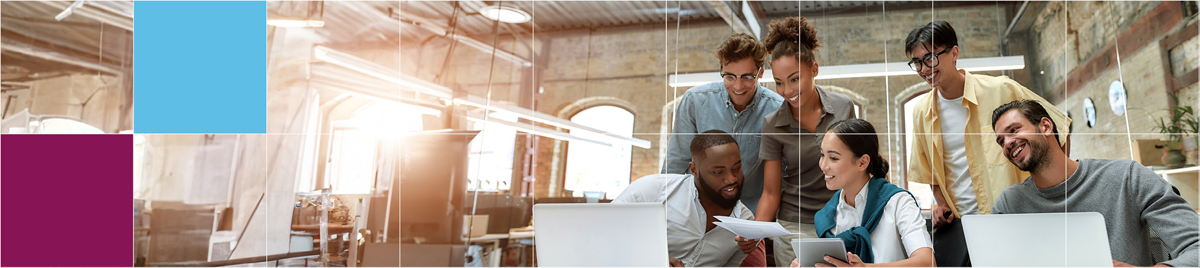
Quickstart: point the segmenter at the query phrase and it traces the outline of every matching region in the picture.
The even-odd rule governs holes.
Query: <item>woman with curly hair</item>
[[[759,157],[764,160],[764,188],[756,211],[756,221],[776,221],[789,230],[811,237],[817,237],[814,224],[814,216],[833,195],[833,191],[826,189],[822,172],[818,166],[820,156],[819,135],[825,133],[832,123],[853,117],[853,102],[844,95],[824,91],[813,83],[819,69],[815,53],[820,46],[815,28],[804,17],[789,17],[782,21],[772,21],[769,26],[770,30],[764,42],[769,52],[771,67],[777,93],[786,100],[777,110],[765,116],[763,121]],[[774,255],[778,265],[786,265],[795,258],[790,240],[799,236],[786,236],[774,238]]]

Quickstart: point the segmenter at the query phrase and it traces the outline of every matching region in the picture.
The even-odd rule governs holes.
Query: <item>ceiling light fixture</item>
[[[587,142],[607,147],[611,147],[612,143],[582,137],[561,131],[535,126],[531,124],[526,124],[513,122],[499,119],[491,118],[491,120],[484,120],[485,116],[477,112],[468,112],[466,118],[467,119],[474,122],[486,122],[506,126],[522,132],[555,139],[567,141],[583,142]]]
[[[859,64],[830,66],[821,66],[820,73],[815,78],[816,80],[889,76],[916,75],[907,65],[907,62],[891,62],[887,63]],[[992,57],[964,59],[958,60],[957,68],[972,72],[1023,69],[1025,66],[1024,55],[1014,56]],[[706,73],[674,74],[668,76],[669,85],[673,87],[688,87],[701,85],[722,80],[719,72],[704,72]],[[774,81],[771,69],[769,69],[764,71],[763,76],[759,79],[758,83],[768,83]]]
[[[541,128],[531,128],[519,127],[525,132],[558,139],[589,142],[604,146],[611,146],[615,144],[630,144],[637,147],[649,149],[652,145],[649,141],[633,137],[621,136],[578,124],[565,119],[523,108],[489,101],[485,98],[472,95],[455,97],[452,90],[443,86],[401,73],[360,58],[322,46],[316,46],[313,50],[313,58],[340,67],[399,85],[402,90],[414,91],[448,100],[452,104],[469,106],[499,112],[510,113],[524,119],[565,129],[573,133],[593,133],[599,136],[595,139],[583,138],[553,133]],[[371,92],[364,92],[365,96],[376,96]],[[511,123],[518,125],[531,125],[524,123]],[[324,75],[312,75],[317,78]],[[361,87],[358,92],[363,92]]]
[[[489,6],[480,9],[479,13],[487,18],[498,21],[508,23],[522,23],[530,21],[531,17],[528,13],[512,7],[502,6],[499,7],[495,6]]]

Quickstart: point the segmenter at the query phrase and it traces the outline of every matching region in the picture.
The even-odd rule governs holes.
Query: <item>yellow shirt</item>
[[[997,107],[1015,100],[1030,99],[1041,103],[1055,123],[1059,134],[1059,146],[1065,146],[1071,121],[1059,110],[1041,97],[1009,78],[970,74],[964,70],[959,70],[965,77],[965,81],[962,104],[967,110],[966,128],[964,132],[965,149],[971,181],[980,213],[989,215],[996,199],[1005,188],[1021,182],[1029,176],[1028,172],[1021,171],[1007,160],[1002,149],[995,141],[996,137],[991,122],[992,113]],[[943,140],[941,135],[924,135],[928,133],[942,133],[935,89],[933,94],[928,94],[920,99],[913,112],[913,136],[907,177],[909,181],[931,185],[939,188],[948,204],[957,204],[947,181],[949,171],[943,162]],[[962,217],[956,206],[948,205],[956,217]]]

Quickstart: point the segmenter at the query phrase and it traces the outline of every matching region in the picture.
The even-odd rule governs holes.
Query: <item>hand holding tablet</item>
[[[848,260],[844,244],[842,240],[838,238],[807,238],[803,239],[791,239],[794,252],[801,267],[813,267],[818,263],[832,267],[832,263],[823,260],[825,256],[831,256],[836,260],[844,262]]]

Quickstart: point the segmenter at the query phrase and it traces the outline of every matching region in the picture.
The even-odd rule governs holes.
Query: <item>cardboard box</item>
[[[1138,152],[1134,154],[1134,160],[1140,163],[1144,166],[1163,166],[1164,164],[1161,159],[1163,155],[1167,142],[1162,140],[1152,139],[1145,140],[1134,140],[1134,149]]]
[[[464,267],[465,255],[467,247],[460,244],[453,245],[439,244],[390,244],[399,246],[400,255],[398,259],[400,267]],[[370,254],[376,258],[383,258],[386,262],[396,258],[395,252],[395,248],[387,248],[387,250],[381,251],[376,251],[380,254]],[[382,262],[376,262],[368,263],[365,259],[363,263],[363,267],[395,267],[395,265],[388,265]],[[364,258],[372,258],[368,257],[364,254]],[[372,253],[371,250],[366,253]]]
[[[400,257],[395,254],[401,251],[400,243],[365,243],[361,266],[364,267],[396,267],[400,266]],[[444,263],[419,263],[422,264],[431,264],[428,266],[436,266],[440,264],[444,265]]]
[[[462,234],[463,234],[469,237],[477,237],[482,236],[487,234],[489,221],[489,215],[477,215],[473,216],[469,215],[463,215],[462,228]],[[472,218],[474,220],[472,223]]]

